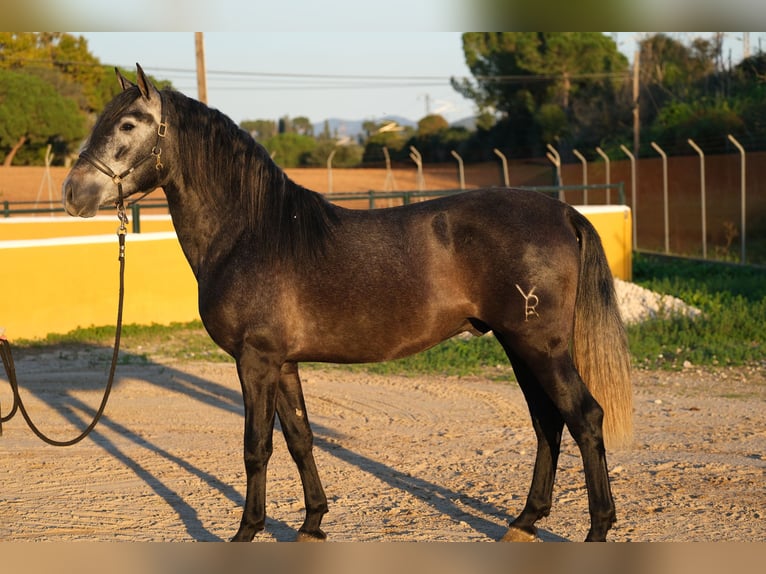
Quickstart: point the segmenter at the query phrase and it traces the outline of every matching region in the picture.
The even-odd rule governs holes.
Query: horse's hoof
[[[319,530],[315,532],[308,532],[301,530],[299,530],[296,538],[296,542],[325,542],[327,538],[326,534],[323,531]]]
[[[525,529],[513,526],[510,526],[507,532],[501,539],[502,542],[534,542],[537,538],[537,529],[533,527],[531,532]]]

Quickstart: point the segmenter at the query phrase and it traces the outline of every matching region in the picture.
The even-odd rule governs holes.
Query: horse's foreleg
[[[251,348],[246,348],[237,360],[237,368],[242,388],[245,410],[244,457],[247,480],[246,497],[240,526],[232,541],[251,541],[256,533],[263,529],[265,525],[266,469],[272,450],[272,436],[278,389],[280,366],[278,362],[269,360],[269,358]]]
[[[313,454],[313,435],[309,422],[297,367],[296,363],[287,363],[282,367],[276,408],[289,451],[298,468],[303,487],[306,511],[306,518],[298,533],[297,541],[324,541],[327,535],[320,529],[321,519],[328,510],[327,501],[317,470]]]

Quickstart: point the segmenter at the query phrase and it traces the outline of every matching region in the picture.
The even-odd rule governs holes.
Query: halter
[[[162,150],[160,146],[161,139],[166,136],[167,128],[167,119],[164,113],[164,103],[161,92],[159,93],[161,108],[161,119],[157,131],[157,139],[149,154],[140,159],[132,166],[121,173],[117,174],[104,162],[92,155],[86,150],[79,155],[79,158],[87,162],[106,175],[117,185],[118,191],[118,197],[115,203],[118,213],[118,217],[120,221],[120,227],[117,231],[121,238],[121,257],[124,250],[123,238],[127,230],[127,216],[125,212],[124,200],[122,184],[123,179],[129,175],[148,160],[154,158],[155,160],[155,169],[159,171],[164,167],[161,161]],[[136,202],[152,191],[151,190],[143,193]]]

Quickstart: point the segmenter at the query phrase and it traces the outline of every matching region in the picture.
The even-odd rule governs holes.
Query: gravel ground
[[[241,441],[243,420],[239,386],[233,364],[167,361],[121,366],[112,398],[100,427],[82,444],[64,449],[45,446],[16,418],[5,425],[0,444],[0,541],[212,541],[228,539],[237,530],[245,488]],[[489,541],[501,538],[506,525],[523,506],[532,471],[535,443],[524,400],[516,384],[499,381],[506,368],[489,377],[383,376],[326,368],[303,369],[304,389],[316,439],[316,456],[331,508],[323,523],[331,541]],[[766,378],[763,368],[634,372],[636,439],[632,449],[608,453],[618,520],[608,539],[615,541],[761,541],[765,539]],[[30,410],[46,431],[58,438],[69,438],[86,425],[99,401],[105,377],[103,365],[94,366],[89,355],[51,354],[18,361],[18,373]],[[539,523],[542,540],[583,540],[589,526],[580,455],[567,434],[558,472],[552,515]],[[292,540],[302,520],[302,492],[283,439],[277,438],[269,471],[267,528],[256,541]],[[6,409],[10,406],[8,386],[0,385],[0,401]]]

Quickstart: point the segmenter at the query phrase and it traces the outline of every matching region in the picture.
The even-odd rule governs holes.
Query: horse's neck
[[[239,235],[236,228],[237,220],[222,212],[221,205],[212,205],[208,197],[193,190],[174,184],[164,187],[172,220],[181,247],[196,277],[216,265],[217,261],[228,253]]]

